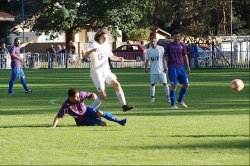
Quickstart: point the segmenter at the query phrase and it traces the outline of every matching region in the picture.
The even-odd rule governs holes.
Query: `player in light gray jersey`
[[[122,106],[122,110],[125,112],[129,110],[133,109],[133,106],[128,106],[126,103],[125,96],[120,84],[117,80],[117,77],[111,71],[109,67],[108,58],[110,57],[111,60],[118,61],[124,61],[124,57],[118,57],[114,56],[107,41],[107,39],[109,36],[109,32],[104,28],[103,28],[96,33],[94,39],[96,40],[90,44],[85,55],[86,59],[89,55],[91,59],[91,68],[90,75],[99,93],[99,95],[95,100],[92,105],[92,107],[97,108],[102,102],[106,97],[105,81],[108,84],[110,84],[115,88],[117,96]]]
[[[166,92],[167,102],[171,102],[170,98],[169,87],[167,83],[166,72],[167,72],[166,61],[166,55],[163,53],[165,52],[163,47],[157,45],[157,42],[155,34],[152,34],[150,37],[150,47],[147,51],[147,55],[145,68],[145,72],[148,73],[148,65],[150,60],[151,70],[150,69],[151,74],[151,79],[150,94],[151,98],[150,102],[154,102],[155,100],[155,84],[159,84],[159,80],[163,83],[165,94]]]

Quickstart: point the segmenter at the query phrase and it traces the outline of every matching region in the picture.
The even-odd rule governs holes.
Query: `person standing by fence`
[[[27,43],[20,44],[20,39],[15,37],[14,44],[11,48],[9,52],[10,52],[11,58],[11,63],[12,73],[11,78],[9,82],[9,89],[7,93],[8,94],[12,94],[16,93],[12,91],[12,87],[13,89],[15,79],[21,79],[21,82],[25,90],[25,93],[29,93],[33,91],[32,89],[28,89],[25,78],[25,75],[21,66],[21,64],[25,61],[21,58],[20,54],[20,50],[21,48],[26,46],[26,45],[34,43],[32,42],[34,41],[25,42]]]
[[[6,69],[7,60],[7,56],[9,53],[8,49],[6,48],[6,44],[4,43],[2,43],[2,47],[0,49],[0,67],[1,69],[4,68]]]
[[[173,33],[173,35],[174,41],[167,44],[166,48],[166,52],[168,59],[168,74],[171,85],[172,86],[170,91],[171,103],[171,108],[174,109],[178,109],[178,108],[175,104],[175,99],[176,101],[175,95],[176,97],[175,92],[177,88],[177,80],[180,84],[184,84],[180,91],[178,100],[177,101],[181,106],[186,108],[187,106],[183,101],[183,99],[186,93],[189,86],[188,78],[187,76],[190,72],[190,68],[188,59],[186,46],[184,43],[180,42],[180,37],[181,39],[180,32],[176,29]],[[187,67],[187,73],[184,66],[184,61]]]
[[[55,49],[54,48],[52,44],[46,51],[46,52],[48,56],[48,68],[50,69],[54,67],[54,60],[56,53]]]

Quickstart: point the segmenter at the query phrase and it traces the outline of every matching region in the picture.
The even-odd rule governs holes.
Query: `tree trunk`
[[[65,31],[66,35],[65,33],[66,39],[66,47],[68,51],[68,53],[69,53],[70,47],[70,42],[73,42],[73,33],[74,35],[73,30],[75,29],[71,28]],[[68,58],[69,54],[67,54],[66,55],[66,68],[68,68],[68,64],[67,61],[68,63]]]

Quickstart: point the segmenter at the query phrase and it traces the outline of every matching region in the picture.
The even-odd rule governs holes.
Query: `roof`
[[[15,17],[14,16],[3,11],[0,11],[0,21],[14,21],[15,19]]]
[[[150,30],[159,34],[165,37],[171,37],[171,34],[159,28],[151,28]]]

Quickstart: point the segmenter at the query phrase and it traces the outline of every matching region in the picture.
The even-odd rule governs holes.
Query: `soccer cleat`
[[[182,107],[187,108],[188,106],[182,101],[177,103],[180,104]]]
[[[124,105],[122,106],[123,112],[125,112],[131,110],[135,107],[133,106]]]
[[[124,119],[119,123],[123,126],[125,126],[127,121],[127,118],[126,118]]]
[[[150,101],[150,102],[154,102],[155,100],[156,99],[152,97]]]
[[[27,91],[24,92],[26,93],[30,93],[34,90],[30,89]]]
[[[7,94],[15,94],[15,92],[7,92]]]
[[[179,108],[175,105],[173,105],[172,104],[171,109],[177,109]]]
[[[167,98],[167,102],[171,102],[171,99],[169,98]]]

